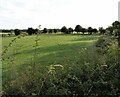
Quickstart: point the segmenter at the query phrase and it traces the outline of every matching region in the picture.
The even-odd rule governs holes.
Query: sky
[[[22,29],[26,29],[29,27],[38,28],[39,25],[41,25],[41,29],[46,28],[60,28],[64,26],[69,27],[67,28],[71,27],[73,28],[78,24],[82,26],[82,27],[86,27],[86,28],[90,26],[94,28],[103,27],[107,27],[111,25],[114,21],[118,20],[118,4],[119,0],[0,0],[0,29],[17,29],[15,28]]]

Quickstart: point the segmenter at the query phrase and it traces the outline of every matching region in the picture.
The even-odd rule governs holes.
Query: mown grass
[[[37,56],[36,63],[38,64],[47,65],[54,64],[54,62],[59,63],[61,63],[65,61],[65,58],[63,57],[66,57],[71,60],[74,61],[76,61],[76,59],[79,55],[78,53],[80,52],[82,48],[86,48],[90,46],[98,37],[96,36],[90,36],[84,35],[86,36],[74,35],[39,35],[39,40],[36,52],[37,52]],[[27,61],[31,60],[32,57],[34,53],[34,49],[36,36],[27,36],[25,37],[16,39],[16,40],[8,49],[7,55],[6,53],[5,56],[7,58],[14,56],[15,60],[14,61],[16,65],[20,65],[24,64],[27,59]],[[3,44],[2,47],[3,47],[2,50],[4,50],[4,49],[14,37],[5,37],[7,38],[3,38],[2,43]],[[3,68],[8,66],[7,59],[3,64]]]

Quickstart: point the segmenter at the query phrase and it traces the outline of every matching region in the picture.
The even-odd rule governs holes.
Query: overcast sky
[[[98,28],[99,27],[106,27],[116,20],[118,20],[118,1],[120,0],[0,0],[0,29],[4,28],[5,29],[13,29],[15,28],[22,29],[30,27],[37,28],[39,24],[43,30],[44,27],[51,28],[61,28],[62,26],[73,27],[73,28],[78,24],[79,24],[83,27],[87,27],[90,26]]]

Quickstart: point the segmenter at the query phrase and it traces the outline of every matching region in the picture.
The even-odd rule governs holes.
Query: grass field
[[[95,40],[98,39],[98,36],[77,35],[39,35],[38,37],[39,41],[38,42],[38,46],[36,46],[36,52],[37,58],[35,60],[38,65],[40,64],[43,65],[57,64],[61,64],[65,61],[65,57],[69,59],[71,62],[72,63],[76,61],[76,57],[78,60],[79,53],[80,53],[82,49],[87,48],[92,45]],[[20,38],[19,38],[13,43],[11,47],[8,48],[8,51],[6,55],[5,54],[6,59],[8,57],[14,57],[15,59],[15,66],[24,64],[26,61],[30,62],[30,61],[33,56],[35,49],[35,47],[33,47],[37,44],[35,44],[36,36],[28,36]],[[3,38],[2,43],[3,49],[2,47],[3,51],[7,45],[8,47],[8,45],[13,38],[14,40],[14,37],[5,37],[7,38]],[[8,65],[7,61],[6,60],[4,64],[3,62],[3,67],[7,67]]]
[[[87,83],[91,82],[91,78],[89,81],[89,77],[94,74],[94,69],[101,64],[103,64],[105,57],[100,55],[95,52],[94,45],[97,40],[99,36],[95,35],[69,35],[45,34],[47,35],[43,34],[42,35],[34,36],[28,36],[16,38],[14,42],[15,37],[4,37],[2,41],[3,51],[7,48],[7,53],[6,51],[3,57],[4,58],[3,63],[3,91],[4,91],[9,94],[11,93],[16,94],[14,93],[19,94],[19,92],[25,94],[43,94],[41,95],[46,94],[50,95],[51,94],[62,95],[69,94],[69,93],[64,91],[70,91],[70,94],[74,95],[72,88],[74,84],[76,86],[75,90],[77,94],[82,93],[79,88],[83,87],[82,91],[87,94],[92,86],[92,85]],[[55,70],[54,65],[59,65],[64,68],[64,70],[58,69],[58,71],[53,71]],[[66,81],[70,79],[73,81],[77,81],[76,83],[72,84]],[[97,79],[99,83],[99,79],[93,77],[93,80]],[[94,76],[99,78],[98,73]],[[59,87],[63,87],[60,90]],[[52,74],[50,75],[48,77],[48,74]],[[82,83],[81,86],[80,85],[79,87],[80,83]],[[69,86],[70,84],[70,89],[69,90]],[[10,42],[13,41],[12,43]]]

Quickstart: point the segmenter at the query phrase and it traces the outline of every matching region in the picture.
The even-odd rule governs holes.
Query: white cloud
[[[0,3],[0,28],[26,28],[30,26],[32,27],[36,27],[40,24],[41,24],[43,29],[45,27],[49,28],[51,27],[52,28],[57,27],[59,28],[65,25],[65,26],[70,27],[70,26],[73,27],[79,24],[84,27],[92,26],[93,27],[97,27],[102,26],[106,27],[114,21],[118,19],[117,12],[118,7],[117,6],[119,0],[1,0]]]

